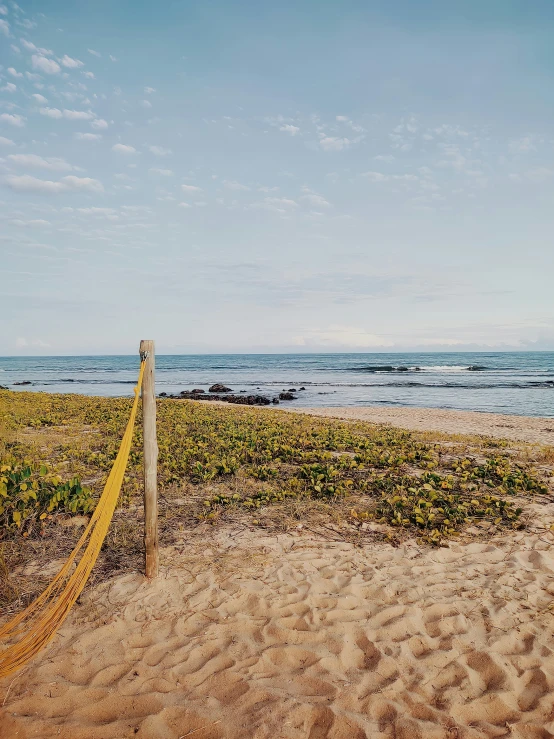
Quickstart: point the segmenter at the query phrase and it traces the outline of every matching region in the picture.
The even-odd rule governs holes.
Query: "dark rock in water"
[[[225,393],[232,392],[232,389],[222,384],[218,383],[216,383],[209,388],[209,392],[212,393]]]
[[[196,388],[191,391],[194,394],[203,394],[205,391],[202,389]]]
[[[221,396],[221,400],[232,403],[250,405],[269,405],[270,401],[267,397],[258,395],[250,395],[246,396],[242,395],[229,395],[225,396]]]
[[[397,368],[398,373],[399,372],[407,372],[409,371],[407,367],[403,366],[401,366]]]
[[[163,392],[159,394],[159,397],[167,397],[167,393],[165,392]]]
[[[302,386],[302,387],[299,388],[300,391],[305,391],[306,389],[306,388]]]
[[[472,365],[467,368],[468,371],[483,371],[487,369],[485,366],[477,365]]]
[[[275,404],[279,404],[280,401],[279,400],[277,397],[275,397],[272,399],[272,403]]]
[[[279,399],[282,400],[292,400],[296,399],[296,395],[295,397],[291,392],[281,392],[279,395]]]
[[[289,387],[288,392],[295,392],[297,391],[296,388],[290,388]]]
[[[182,400],[182,399],[198,401],[222,401],[236,404],[253,405],[267,405],[271,402],[267,397],[258,395],[239,395],[213,394],[208,395],[204,394],[186,391],[182,391],[178,396],[173,395],[168,397]]]
[[[13,383],[15,387],[16,386],[27,386],[32,384],[32,382],[30,381],[20,381],[22,382],[17,382]]]
[[[8,390],[9,388],[5,386],[0,385],[0,390]]]

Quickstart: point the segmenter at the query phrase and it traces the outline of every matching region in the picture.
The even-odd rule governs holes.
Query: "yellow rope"
[[[0,679],[19,669],[36,655],[54,636],[82,591],[97,559],[113,515],[123,480],[131,445],[145,365],[142,360],[130,417],[115,461],[99,501],[86,528],[62,569],[39,597],[22,612],[0,628],[0,638],[11,641],[19,635],[23,636],[0,652]],[[84,546],[85,548],[72,573],[73,564]]]

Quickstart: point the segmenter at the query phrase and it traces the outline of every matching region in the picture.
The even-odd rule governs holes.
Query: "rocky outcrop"
[[[209,388],[209,392],[212,393],[227,393],[232,392],[232,389],[222,384],[218,383],[216,383]]]
[[[13,383],[15,387],[16,386],[28,386],[32,384],[32,382],[30,381],[20,381],[22,382],[17,382]]]
[[[297,397],[293,395],[292,392],[281,392],[279,395],[279,400],[293,400]]]
[[[201,401],[220,401],[237,404],[250,405],[269,405],[271,401],[267,397],[259,395],[225,394],[203,394],[192,391],[181,391],[180,395],[164,395],[164,397],[174,399],[183,399]]]

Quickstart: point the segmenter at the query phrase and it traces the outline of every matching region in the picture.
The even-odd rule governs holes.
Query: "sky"
[[[254,2],[213,0],[143,3],[127,0],[0,2],[0,354],[9,355],[135,353],[141,338],[156,339],[158,353],[470,350],[554,350],[554,4],[549,0],[419,0]]]

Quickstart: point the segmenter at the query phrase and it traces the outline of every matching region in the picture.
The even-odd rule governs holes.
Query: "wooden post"
[[[144,506],[145,528],[144,538],[145,548],[145,574],[148,579],[158,576],[159,560],[158,522],[157,481],[157,460],[158,454],[156,424],[155,373],[155,363],[154,340],[142,340],[140,344],[140,352],[141,358],[146,357],[146,363],[142,387],[143,433],[144,467]]]

